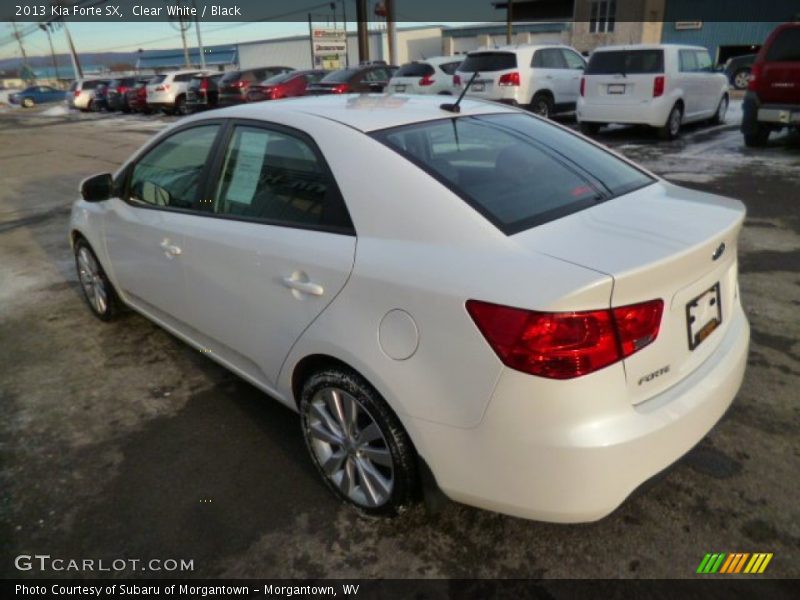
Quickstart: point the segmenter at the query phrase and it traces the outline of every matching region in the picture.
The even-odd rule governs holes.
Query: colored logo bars
[[[707,553],[704,557],[697,569],[696,573],[701,574],[714,574],[718,573],[723,574],[762,574],[773,557],[773,553]]]

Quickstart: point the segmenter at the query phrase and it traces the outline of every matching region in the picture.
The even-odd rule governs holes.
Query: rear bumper
[[[746,134],[756,133],[759,127],[759,123],[770,125],[777,128],[788,126],[800,126],[800,104],[762,104],[755,92],[749,91],[745,94],[742,106],[743,114],[741,126],[741,131]]]
[[[663,97],[651,100],[645,103],[631,104],[599,104],[581,97],[577,101],[576,114],[577,118],[580,122],[597,123],[641,124],[656,127],[662,127],[666,122],[670,111],[675,103],[675,99]]]
[[[419,451],[430,466],[442,491],[454,500],[519,517],[556,522],[584,522],[598,520],[615,510],[637,487],[679,459],[707,434],[729,407],[740,386],[745,371],[749,342],[749,325],[738,301],[730,325],[716,352],[687,378],[646,402],[634,406],[611,393],[603,393],[603,384],[622,375],[622,370],[588,376],[577,394],[553,383],[552,389],[566,392],[542,395],[542,379],[531,385],[531,377],[505,368],[482,422],[475,429],[459,429],[414,419],[412,436]]]

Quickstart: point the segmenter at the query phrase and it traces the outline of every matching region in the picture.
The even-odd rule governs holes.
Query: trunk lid
[[[737,239],[745,214],[744,206],[739,202],[659,182],[631,193],[515,235],[513,239],[527,248],[610,275],[614,281],[610,306],[617,307],[661,298],[664,304],[660,330],[654,342],[624,360],[629,398],[634,405],[643,402],[678,382],[702,364],[717,348],[731,322],[732,309],[737,301]],[[722,320],[716,325],[708,325],[719,316]]]

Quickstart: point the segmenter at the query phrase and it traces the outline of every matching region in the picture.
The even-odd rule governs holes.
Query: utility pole
[[[50,32],[51,23],[47,23],[45,24],[40,24],[39,28],[46,32],[48,39],[54,70],[55,77],[57,82],[61,79],[60,78],[56,56],[54,50],[51,33]]]
[[[513,0],[507,0],[507,33],[506,31],[507,44],[511,44],[513,37]]]
[[[68,29],[66,20],[63,20],[62,22],[70,50],[75,77],[82,79],[84,77],[80,62],[79,57],[77,53],[71,36]]]
[[[398,44],[395,17],[395,4],[394,0],[385,0],[386,12],[387,32],[389,55],[389,65],[398,65]]]
[[[364,62],[369,61],[369,35],[367,17],[368,13],[366,4],[366,0],[356,0],[356,16],[358,27],[358,45],[359,61]]]
[[[311,67],[312,69],[316,68],[315,66],[314,45],[314,41],[312,23],[312,17],[311,13],[308,13],[309,41],[310,39],[310,53]]]
[[[26,52],[24,46],[22,42],[22,38],[19,33],[16,22],[12,20],[12,26],[14,31],[14,35],[18,42],[21,51],[23,62],[23,68],[21,72],[27,73],[31,72],[28,66],[28,61]]]
[[[349,47],[348,38],[347,25],[346,4],[347,0],[342,0],[342,9],[343,21],[345,37],[345,66],[349,69]]]
[[[206,63],[204,53],[204,49],[201,37],[201,33],[200,29],[198,13],[197,9],[196,0],[192,0],[193,7],[195,8],[195,19],[196,35],[198,42],[198,47],[200,56],[200,60],[201,68],[206,69]]]

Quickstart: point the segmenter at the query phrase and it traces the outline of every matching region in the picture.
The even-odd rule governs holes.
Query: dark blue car
[[[49,86],[30,86],[23,91],[9,95],[9,102],[13,104],[19,104],[24,107],[31,107],[36,104],[40,104],[54,102],[63,101],[65,97],[65,92]]]

